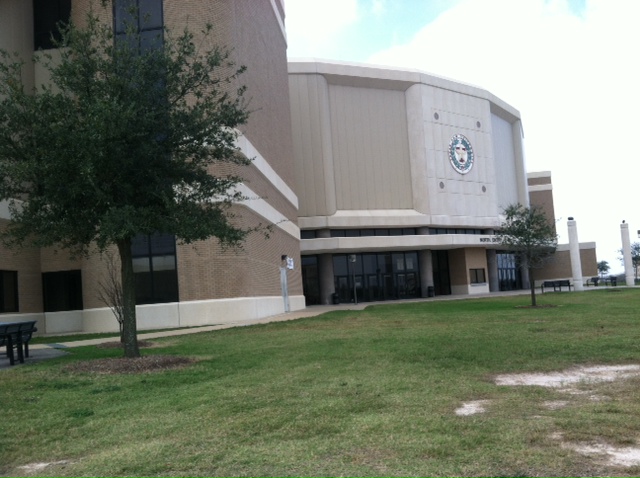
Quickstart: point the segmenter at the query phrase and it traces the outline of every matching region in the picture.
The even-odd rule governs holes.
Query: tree
[[[104,277],[98,281],[98,299],[110,308],[119,325],[120,342],[124,344],[124,338],[123,329],[125,320],[124,311],[123,292],[121,278],[113,251],[108,250],[103,253],[102,259],[105,263],[106,269]]]
[[[209,46],[211,27],[202,32],[202,45],[196,47],[194,34],[186,30],[173,38],[167,30],[153,48],[144,48],[134,20],[127,28],[125,40],[115,41],[112,26],[100,22],[98,16],[90,11],[82,28],[71,24],[61,30],[60,59],[53,62],[50,55],[39,53],[33,59],[50,73],[51,83],[31,92],[21,81],[22,62],[16,54],[0,53],[0,200],[9,200],[12,219],[2,238],[7,246],[56,246],[70,250],[74,254],[87,254],[95,246],[101,251],[115,244],[120,259],[123,294],[123,332],[125,357],[138,357],[134,278],[131,253],[132,238],[139,234],[167,233],[186,243],[216,237],[223,246],[239,246],[251,229],[236,226],[231,206],[244,197],[233,188],[242,180],[237,173],[239,166],[251,163],[235,146],[239,128],[249,117],[239,76],[245,68],[234,66],[228,49]],[[210,174],[217,163],[229,164],[224,170],[233,172],[221,175]]]
[[[502,245],[515,252],[518,257],[518,263],[521,268],[526,268],[529,273],[531,296],[531,305],[536,307],[534,270],[542,266],[555,252],[557,245],[557,235],[553,226],[546,217],[543,210],[536,206],[526,207],[519,204],[507,206],[504,211],[505,219],[496,235]]]
[[[599,261],[597,264],[597,269],[600,276],[602,279],[607,274],[610,269],[608,262],[603,260],[604,261]]]
[[[637,280],[638,278],[638,269],[640,265],[640,242],[633,242],[630,247],[631,253],[632,266],[634,270],[634,279]],[[624,266],[623,250],[619,248],[618,253],[620,254],[619,259]]]

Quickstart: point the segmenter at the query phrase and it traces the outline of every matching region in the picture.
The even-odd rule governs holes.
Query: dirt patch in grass
[[[640,365],[611,365],[603,366],[575,367],[564,371],[548,373],[533,373],[502,375],[496,377],[494,382],[498,385],[515,386],[537,386],[557,388],[562,392],[572,395],[589,393],[575,388],[574,386],[580,384],[593,384],[628,379],[640,375]],[[596,441],[592,443],[573,443],[564,441],[561,433],[556,433],[552,438],[560,441],[563,448],[572,450],[582,455],[594,457],[607,466],[627,467],[640,466],[640,447],[617,447],[602,441]],[[551,410],[561,409],[569,405],[568,401],[557,400],[544,402],[544,406]],[[591,400],[599,401],[604,398],[597,395],[588,395]]]
[[[559,372],[545,373],[532,373],[501,375],[495,378],[496,385],[519,386],[564,387],[568,385],[582,382],[586,383],[601,382],[608,382],[620,379],[624,379],[640,375],[640,365],[614,365],[606,366],[577,367]]]
[[[157,372],[182,368],[192,364],[197,361],[187,357],[164,355],[149,355],[136,358],[129,358],[123,357],[98,359],[78,362],[67,366],[65,370],[70,372],[79,373],[112,374],[129,374]]]
[[[43,470],[48,467],[53,466],[65,466],[73,463],[67,460],[63,460],[49,463],[44,462],[40,463],[33,463],[26,465],[17,467],[25,474],[36,475]]]
[[[478,401],[467,402],[462,404],[462,406],[455,410],[456,415],[461,416],[467,416],[486,412],[485,406],[491,401],[488,400],[476,400]]]
[[[110,342],[107,342],[96,345],[97,348],[106,349],[123,348],[123,343],[118,341],[114,341]],[[138,348],[149,348],[154,346],[155,344],[150,341],[142,340],[138,341]]]

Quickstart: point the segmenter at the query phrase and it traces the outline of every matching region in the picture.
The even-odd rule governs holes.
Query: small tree
[[[609,272],[610,268],[608,261],[599,261],[597,264],[597,269],[600,276],[602,279]]]
[[[106,269],[104,277],[98,281],[98,299],[110,308],[119,325],[120,342],[124,343],[123,325],[125,320],[124,311],[124,302],[120,271],[118,269],[117,259],[112,251],[108,250],[102,254],[102,259],[105,265]]]
[[[555,252],[557,245],[557,235],[553,226],[546,217],[543,210],[537,206],[525,207],[519,204],[509,205],[503,212],[505,219],[496,235],[502,245],[517,253],[519,266],[528,270],[530,282],[531,300],[531,305],[536,306],[534,270],[543,266]]]
[[[101,24],[98,16],[90,12],[82,29],[72,24],[65,28],[59,45],[60,59],[53,62],[49,54],[37,54],[33,60],[50,73],[51,83],[33,91],[23,85],[21,71],[24,63],[15,55],[0,51],[0,200],[8,200],[12,218],[2,238],[7,246],[55,246],[69,249],[76,254],[85,254],[96,245],[101,252],[113,244],[119,253],[122,285],[124,355],[138,358],[134,276],[131,249],[132,239],[139,234],[167,233],[186,243],[216,237],[222,245],[239,245],[250,230],[236,225],[229,207],[244,197],[234,188],[242,179],[232,171],[251,162],[241,154],[235,144],[240,126],[249,119],[243,96],[246,89],[238,83],[243,69],[234,66],[227,49],[208,45],[211,28],[204,30],[202,44],[197,46],[194,35],[187,30],[175,38],[166,30],[149,49],[150,39],[141,37],[137,29],[137,11],[131,10],[132,20],[123,39],[115,41],[112,25]],[[215,163],[231,163],[230,174],[211,175]],[[101,0],[102,7],[107,9],[111,2]]]

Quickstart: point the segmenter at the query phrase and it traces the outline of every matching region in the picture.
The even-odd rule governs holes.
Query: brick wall
[[[26,247],[19,249],[9,249],[0,243],[0,270],[17,271],[18,275],[18,287],[19,313],[30,313],[41,312],[43,307],[42,302],[42,283],[40,265],[40,253],[39,249]],[[4,230],[8,222],[5,220],[0,220],[0,230]]]

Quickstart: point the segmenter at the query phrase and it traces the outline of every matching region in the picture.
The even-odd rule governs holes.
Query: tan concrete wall
[[[534,272],[536,282],[545,280],[562,279],[572,279],[572,274],[570,254],[569,249],[556,252],[544,266]],[[597,269],[596,248],[580,248],[580,255],[582,274],[583,277],[590,277],[598,275]]]
[[[467,283],[470,283],[469,269],[485,269],[485,277],[488,281],[487,261],[486,250],[482,248],[469,248],[465,250],[466,257],[467,277]]]
[[[457,286],[466,286],[468,283],[468,275],[466,259],[466,254],[464,249],[455,249],[449,251],[449,261],[450,283],[453,289]]]
[[[529,186],[540,185],[544,185],[551,184],[551,177],[549,176],[544,176],[542,177],[529,177],[527,182]]]
[[[580,257],[581,263],[582,273],[584,277],[593,277],[598,275],[596,249],[594,248],[587,249],[580,249]]]
[[[336,205],[339,210],[399,209],[413,209],[410,162],[409,158],[405,96],[403,91],[357,87],[329,84],[329,92],[332,148],[334,163],[334,179],[336,186]]]
[[[465,248],[463,249],[455,249],[449,251],[449,263],[450,279],[452,294],[473,294],[489,292],[488,279],[488,270],[486,256],[486,250],[483,248]],[[470,273],[470,269],[484,269],[487,282],[482,284],[471,284]]]
[[[40,250],[35,248],[8,249],[0,243],[0,270],[13,271],[17,271],[18,275],[18,291],[19,313],[34,313],[41,312],[43,308],[42,299],[42,283],[40,265]],[[0,230],[4,230],[7,224],[7,220],[0,220]],[[2,316],[0,313],[0,321]]]
[[[556,231],[555,211],[553,197],[553,192],[549,188],[549,190],[529,191],[530,205],[532,206],[536,206],[541,208],[549,222],[553,227]]]
[[[334,162],[332,148],[329,103],[329,91],[326,79],[321,75],[290,75],[290,93],[294,156],[296,160],[294,166],[296,186],[298,193],[300,216],[331,216],[337,211],[336,204],[334,174]]]
[[[296,172],[300,190],[300,218],[342,217],[340,210],[360,212],[364,217],[371,211],[388,210],[417,212],[415,225],[496,228],[500,223],[497,193],[508,185],[514,184],[510,202],[528,203],[521,146],[521,127],[517,111],[482,90],[412,70],[394,70],[367,65],[305,61],[289,63]],[[448,156],[449,143],[454,134],[464,133],[473,147],[475,162],[473,168],[464,175],[452,169]],[[505,125],[499,132],[494,131],[493,119],[497,114]],[[506,177],[501,161],[515,163]]]
[[[26,63],[23,72],[23,80],[26,87],[30,89],[34,86],[34,74],[33,65],[30,61],[33,53],[34,44],[33,15],[33,5],[32,1],[20,0],[0,0],[0,48],[12,53],[17,52]]]
[[[250,234],[241,249],[237,250],[221,248],[215,239],[177,246],[180,301],[187,301],[239,297],[281,295],[280,276],[281,255],[285,254],[293,257],[296,265],[295,270],[288,272],[290,294],[302,294],[302,285],[300,267],[299,241],[278,228],[273,228],[268,238],[259,232]],[[261,218],[248,209],[237,207],[237,213],[242,216],[238,223],[247,227],[257,226],[261,222]]]

